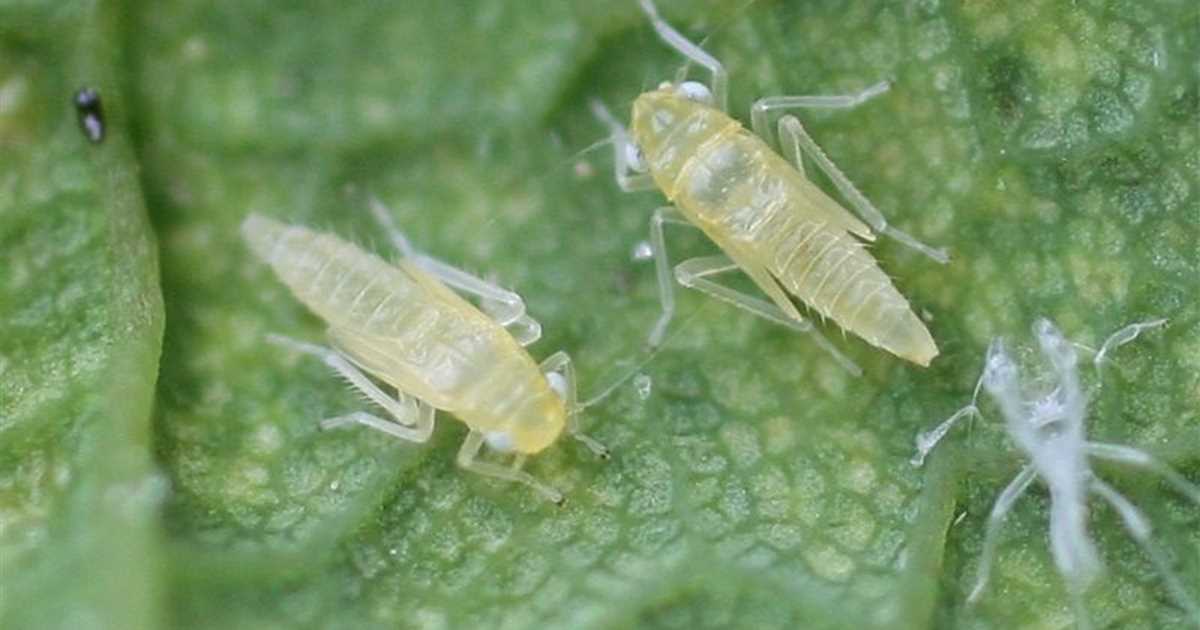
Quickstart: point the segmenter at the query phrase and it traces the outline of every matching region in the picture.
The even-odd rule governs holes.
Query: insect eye
[[[711,105],[713,101],[710,89],[702,83],[694,81],[686,81],[678,85],[677,91],[681,96],[689,100]]]
[[[630,169],[639,173],[643,173],[647,171],[647,166],[645,161],[644,154],[640,147],[632,143],[625,144],[625,159],[627,165]]]

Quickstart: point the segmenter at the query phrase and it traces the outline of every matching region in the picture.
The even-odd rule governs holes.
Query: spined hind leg
[[[411,442],[423,443],[428,440],[433,430],[435,409],[422,401],[401,393],[394,398],[383,391],[360,370],[338,352],[329,348],[296,340],[280,335],[268,335],[268,341],[294,351],[315,356],[335,371],[370,400],[387,411],[394,421],[386,420],[365,412],[357,412],[323,420],[320,424],[321,429],[326,430],[353,424],[361,424]]]
[[[796,312],[786,313],[779,306],[729,288],[707,279],[707,276],[740,268],[725,255],[686,260],[674,269],[674,277],[684,286],[698,290],[769,320],[801,332],[811,333],[819,345],[835,358],[842,367],[854,375],[861,375],[861,369],[839,351]],[[655,262],[657,284],[662,310],[648,338],[648,344],[655,348],[661,343],[675,310],[674,283],[665,241],[664,226],[669,223],[695,228],[675,207],[665,206],[655,210],[651,221],[650,246]],[[771,286],[774,281],[767,276],[760,284]],[[786,303],[787,297],[780,292],[775,298]],[[752,274],[752,270],[742,270]]]
[[[803,155],[807,155],[830,179],[858,214],[875,232],[886,235],[944,265],[950,259],[943,249],[936,249],[925,244],[903,231],[891,226],[884,216],[828,157],[806,131],[798,118],[789,115],[781,118],[778,124],[780,145],[784,155],[789,158],[799,171],[804,174]],[[855,95],[818,96],[779,96],[760,99],[752,106],[752,127],[762,138],[769,139],[769,113],[776,110],[795,108],[846,109],[855,107],[887,91],[891,85],[887,82],[880,82]]]
[[[711,280],[709,276],[737,270],[747,271],[740,267],[726,255],[716,255],[686,260],[675,267],[675,276],[683,286],[695,289],[773,322],[810,335],[820,347],[832,356],[839,365],[854,375],[861,375],[861,369],[834,346],[808,321],[786,313],[776,305],[756,297],[741,292]]]
[[[478,455],[484,444],[485,438],[482,432],[471,430],[460,449],[456,460],[459,466],[468,471],[483,475],[521,483],[533,489],[547,499],[558,505],[562,505],[564,501],[563,495],[557,490],[540,482],[536,478],[520,469],[525,460],[525,456],[517,456],[510,467],[478,460]]]
[[[416,250],[404,234],[395,225],[389,209],[373,195],[369,201],[371,211],[376,220],[388,235],[391,242],[410,262],[452,287],[481,299],[481,309],[512,334],[521,345],[529,345],[541,337],[541,324],[527,314],[525,305],[519,294],[502,288],[467,272]]]

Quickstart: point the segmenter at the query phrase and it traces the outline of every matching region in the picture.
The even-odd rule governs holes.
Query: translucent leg
[[[631,139],[627,130],[611,113],[603,103],[594,99],[589,103],[593,113],[597,119],[607,126],[610,132],[610,141],[614,150],[614,177],[619,187],[626,192],[653,190],[656,186],[651,176],[647,173],[638,173],[631,168],[628,157],[630,153],[637,150]]]
[[[988,582],[998,539],[998,533],[1013,505],[1027,490],[1036,477],[1035,469],[1030,465],[1026,465],[1001,493],[994,505],[987,521],[982,552],[976,582],[967,599],[968,603],[974,603],[979,599]]]
[[[572,361],[566,352],[560,351],[547,358],[540,364],[540,368],[547,378],[551,385],[565,401],[568,415],[566,431],[569,436],[582,443],[601,459],[607,459],[611,456],[608,448],[598,441],[582,433],[579,426],[579,418],[581,407],[578,402],[577,393],[577,380]]]
[[[802,149],[798,137],[792,130],[791,117],[784,117],[778,123],[778,129],[777,136],[783,156],[791,162],[798,172],[807,179],[808,175],[804,166]],[[768,137],[759,131],[759,135],[765,139]]]
[[[482,310],[504,327],[523,345],[528,345],[541,337],[541,325],[527,314],[525,305],[519,294],[502,288],[430,256],[418,252],[403,233],[396,227],[389,209],[376,198],[371,197],[369,203],[373,215],[388,235],[392,243],[405,257],[408,261],[452,287],[480,298]]]
[[[839,365],[854,375],[861,375],[861,369],[852,361],[840,352],[806,320],[798,319],[783,312],[777,305],[720,284],[707,278],[709,276],[741,269],[738,265],[725,255],[717,255],[686,260],[675,267],[675,276],[684,287],[694,288],[711,296],[773,322],[812,336],[818,345],[832,356]]]
[[[949,258],[944,250],[933,248],[919,241],[907,233],[890,226],[883,214],[870,202],[832,161],[807,133],[800,121],[794,116],[784,116],[779,122],[779,140],[785,155],[804,173],[801,153],[806,154],[830,179],[862,219],[878,233],[887,235],[940,263],[947,263]],[[762,137],[769,138],[769,114],[772,110],[794,108],[852,108],[886,91],[890,84],[886,82],[880,82],[855,95],[837,96],[782,96],[762,98],[752,106],[752,128]]]
[[[960,409],[947,419],[930,431],[919,433],[916,440],[917,453],[910,459],[910,463],[915,466],[922,466],[932,449],[940,442],[953,426],[965,417],[979,417],[979,412],[978,408],[974,402]]]
[[[1086,454],[1101,459],[1125,464],[1157,473],[1163,477],[1182,494],[1200,506],[1200,487],[1190,482],[1182,475],[1145,452],[1131,447],[1104,443],[1088,442],[1085,446]]]
[[[772,111],[799,108],[822,109],[850,109],[890,90],[890,81],[881,81],[856,94],[847,95],[774,96],[761,98],[752,105],[751,112],[752,131],[770,142],[769,116]]]
[[[826,155],[807,133],[798,119],[793,116],[786,116],[779,122],[784,145],[796,146],[813,160],[820,170],[824,172],[856,211],[859,217],[878,233],[886,235],[938,262],[944,264],[948,262],[949,257],[945,250],[932,248],[903,231],[891,226],[883,215],[854,185]]]
[[[689,60],[707,69],[711,74],[711,82],[709,88],[714,98],[714,104],[723,111],[727,111],[727,74],[722,64],[711,55],[686,38],[660,17],[655,6],[651,0],[640,0],[641,8],[648,16],[656,32],[663,41]]]
[[[916,438],[917,453],[910,459],[910,463],[915,466],[922,466],[928,455],[944,437],[952,427],[964,418],[971,417],[981,417],[977,402],[978,397],[983,384],[983,375],[982,373],[975,386],[970,404],[960,409],[947,419],[930,431],[919,433]]]
[[[389,208],[373,195],[368,195],[368,206],[374,218],[388,236],[393,246],[406,258],[413,258],[419,254],[404,234],[396,225],[393,219]]]
[[[266,338],[271,343],[319,358],[370,400],[386,410],[395,422],[387,421],[363,412],[326,419],[321,422],[322,430],[343,426],[350,423],[358,423],[377,429],[406,440],[420,443],[427,441],[434,427],[434,408],[414,398],[399,392],[396,398],[388,395],[340,353],[325,347],[296,340],[281,335],[271,334]]]
[[[1145,330],[1161,327],[1168,321],[1164,318],[1142,322],[1137,322],[1124,327],[1109,336],[1104,342],[1093,358],[1094,369],[1100,374],[1102,365],[1108,354],[1123,345],[1134,340]]]
[[[686,287],[693,288],[759,316],[797,331],[811,334],[817,343],[851,374],[861,375],[861,369],[838,350],[806,320],[800,317],[798,312],[786,313],[779,306],[708,280],[706,276],[738,269],[738,265],[724,255],[687,260],[674,268],[675,278]],[[675,311],[674,287],[671,268],[665,242],[664,225],[670,223],[695,227],[672,206],[656,208],[651,221],[650,246],[655,260],[657,281],[662,311],[648,338],[648,344],[655,348],[661,343]],[[771,286],[772,280],[766,277],[761,284]],[[741,270],[754,276],[753,270]],[[779,297],[786,301],[786,296]]]
[[[674,288],[668,256],[665,243],[664,224],[669,223],[694,227],[684,216],[671,206],[663,206],[654,211],[650,224],[650,248],[655,261],[656,279],[662,312],[648,336],[648,344],[652,347],[657,347],[662,341],[675,310]]]
[[[464,441],[457,456],[457,464],[464,469],[478,474],[521,483],[530,487],[549,500],[560,506],[564,503],[563,495],[557,490],[538,481],[532,476],[519,469],[524,462],[524,457],[517,457],[514,461],[513,468],[476,460],[484,442],[484,435],[480,432],[472,430]]]
[[[412,428],[396,422],[383,419],[365,412],[355,412],[341,416],[324,419],[320,423],[320,428],[325,431],[343,427],[352,424],[360,424],[404,440],[419,443],[427,442],[432,432],[433,426],[432,416],[435,409],[422,403],[419,412],[422,416],[428,414],[428,421],[417,420],[418,428]]]
[[[1149,521],[1142,512],[1127,499],[1108,484],[1094,477],[1091,481],[1092,489],[1114,508],[1120,516],[1126,530],[1142,548],[1149,558],[1167,587],[1181,607],[1185,610],[1196,626],[1200,628],[1200,605],[1190,594],[1178,577],[1170,568],[1168,560],[1159,548],[1153,544],[1150,538],[1151,528]]]

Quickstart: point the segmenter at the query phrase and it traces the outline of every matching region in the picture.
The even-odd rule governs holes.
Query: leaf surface
[[[1030,323],[1047,315],[1075,341],[1093,347],[1125,323],[1165,316],[1171,323],[1118,350],[1091,405],[1091,436],[1152,451],[1193,480],[1200,474],[1200,181],[1199,9],[1189,2],[970,3],[664,2],[661,13],[723,61],[731,73],[733,115],[746,121],[751,102],[763,95],[852,93],[887,78],[891,91],[851,111],[799,113],[811,135],[895,225],[953,254],[942,267],[884,238],[870,249],[924,318],[943,352],[928,370],[905,364],[826,324],[818,328],[865,370],[861,379],[846,374],[810,340],[681,288],[678,315],[664,349],[583,420],[615,456],[603,463],[569,440],[532,459],[526,470],[568,494],[559,510],[524,488],[463,473],[452,462],[466,427],[445,413],[429,445],[410,445],[367,430],[317,431],[317,420],[368,406],[319,363],[264,342],[269,331],[320,342],[323,328],[241,244],[237,225],[251,210],[333,232],[394,257],[365,207],[366,193],[383,199],[417,248],[521,291],[546,333],[530,350],[538,360],[564,348],[575,358],[585,399],[646,357],[642,341],[658,313],[652,265],[631,259],[661,194],[621,194],[610,177],[611,155],[587,102],[598,97],[623,117],[638,93],[672,77],[682,61],[658,41],[633,3],[347,3],[171,2],[0,5],[0,238],[6,263],[0,271],[0,561],[0,599],[6,627],[43,627],[84,618],[104,627],[541,628],[1052,628],[1075,619],[1047,546],[1048,495],[1039,488],[1018,503],[1005,528],[990,589],[975,607],[966,606],[992,501],[1022,464],[990,406],[984,421],[956,430],[923,469],[910,465],[914,438],[969,401],[988,342],[1001,335],[1028,346]],[[1185,627],[1183,613],[1111,509],[1092,503],[1091,528],[1109,570],[1085,601],[1097,627]],[[1115,466],[1096,469],[1146,511],[1173,569],[1200,599],[1200,510],[1148,475]],[[82,81],[99,83],[111,116],[108,141],[90,146],[78,132],[68,97]],[[716,252],[697,233],[668,232],[673,260]],[[160,288],[167,322],[158,363]],[[114,487],[136,487],[128,503],[113,503]]]

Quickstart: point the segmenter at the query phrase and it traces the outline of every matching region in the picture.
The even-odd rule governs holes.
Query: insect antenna
[[[602,148],[610,144],[614,141],[612,135],[608,136],[596,141],[580,150],[568,156],[562,160],[563,164],[577,160],[585,155]]]
[[[670,335],[649,354],[619,377],[608,385],[601,389],[599,393],[577,405],[575,410],[580,411],[602,402],[637,374],[666,348],[668,344],[681,334],[704,312],[707,305],[698,309],[678,326],[674,332]]]

